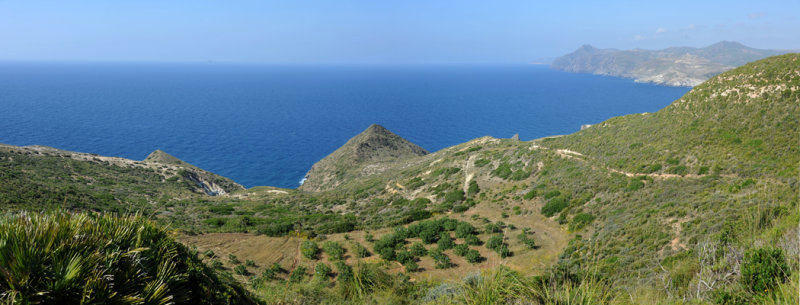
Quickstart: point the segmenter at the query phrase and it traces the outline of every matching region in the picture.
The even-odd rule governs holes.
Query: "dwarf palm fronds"
[[[203,296],[203,291],[210,291],[211,286],[228,293],[227,298],[244,296],[235,294],[244,290],[223,283],[196,258],[189,255],[186,249],[149,221],[137,216],[119,218],[106,215],[74,214],[70,213],[48,213],[42,214],[24,213],[0,218],[0,297],[4,302],[26,304],[83,304],[87,303],[110,304],[165,304],[198,303],[215,303],[215,298]],[[191,281],[195,279],[206,281]]]

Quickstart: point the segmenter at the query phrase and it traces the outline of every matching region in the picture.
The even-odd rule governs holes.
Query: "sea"
[[[598,123],[615,116],[659,110],[688,92],[689,88],[637,83],[629,79],[554,71],[543,65],[292,65],[205,63],[58,63],[0,62],[0,143],[15,145],[44,145],[61,149],[141,160],[154,150],[160,149],[196,166],[230,178],[247,187],[266,185],[295,189],[311,166],[372,124],[378,124],[432,152],[482,136],[509,138],[516,134],[523,140],[577,132],[581,125]]]

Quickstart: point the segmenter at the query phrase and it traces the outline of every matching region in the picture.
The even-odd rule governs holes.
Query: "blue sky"
[[[0,0],[0,61],[195,61],[285,63],[369,64],[472,63],[526,63],[571,52],[584,43],[600,47],[657,49],[672,46],[704,46],[723,40],[737,41],[756,48],[800,49],[800,0],[772,1],[767,0],[731,1],[471,1],[403,0],[399,1],[347,0],[225,1],[221,0],[53,1],[26,0],[20,1]]]

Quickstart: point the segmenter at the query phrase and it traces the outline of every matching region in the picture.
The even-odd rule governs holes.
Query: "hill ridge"
[[[386,168],[382,164],[417,156],[422,156],[428,154],[426,150],[411,142],[393,133],[381,125],[371,124],[368,128],[350,139],[346,143],[324,158],[313,165],[306,175],[302,184],[299,189],[309,191],[317,191],[334,188],[346,180],[358,177],[367,176],[382,172]]]

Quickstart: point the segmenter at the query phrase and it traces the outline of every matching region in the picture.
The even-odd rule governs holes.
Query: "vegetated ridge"
[[[638,82],[644,82],[675,86],[695,86],[713,76],[749,62],[776,55],[788,53],[784,51],[754,49],[735,42],[723,41],[703,48],[681,47],[673,47],[661,50],[652,50],[637,49],[631,50],[601,49],[588,45],[584,45],[572,53],[557,58],[551,63],[551,68],[562,71],[615,76],[635,79]]]
[[[306,175],[303,183],[300,187],[301,190],[316,191],[331,189],[339,185],[344,181],[359,177],[366,176],[382,172],[387,168],[384,164],[400,160],[424,155],[429,153],[422,148],[408,141],[377,124],[373,124],[359,134],[349,140],[341,147],[323,159],[314,164]]]

